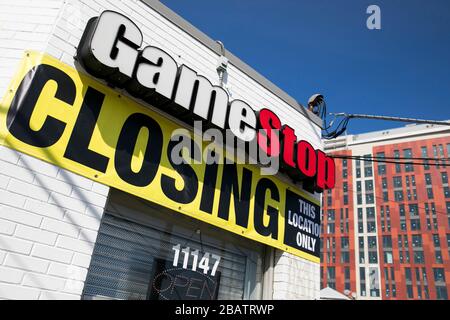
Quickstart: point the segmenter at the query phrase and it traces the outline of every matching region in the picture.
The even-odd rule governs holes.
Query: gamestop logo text
[[[106,11],[89,21],[78,48],[77,59],[89,73],[105,80],[112,85],[125,89],[132,95],[188,123],[201,120],[208,127],[231,131],[236,138],[248,144],[256,140],[258,146],[267,156],[279,158],[281,167],[288,175],[297,180],[306,180],[318,193],[335,186],[335,161],[320,150],[315,150],[309,142],[297,138],[295,130],[287,125],[283,125],[277,115],[266,107],[257,112],[245,102],[238,99],[231,101],[227,92],[219,86],[215,86],[207,79],[185,65],[178,66],[174,59],[166,52],[154,46],[150,46],[140,49],[143,43],[143,35],[138,26],[128,18],[116,12]]]

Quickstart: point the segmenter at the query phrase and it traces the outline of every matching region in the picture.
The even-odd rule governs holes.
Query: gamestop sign
[[[97,18],[91,19],[79,47],[77,60],[91,73],[106,80],[111,86],[105,85],[92,77],[45,54],[37,52],[27,52],[0,105],[0,144],[28,154],[94,180],[225,230],[319,263],[320,211],[319,201],[293,184],[287,183],[275,175],[265,175],[255,163],[239,162],[235,155],[214,140],[208,143],[203,140],[198,141],[191,131],[180,132],[180,125],[162,114],[115,90],[111,85],[125,89],[132,95],[175,116],[188,123],[201,122],[209,130],[231,133],[234,140],[243,142],[245,146],[256,146],[262,154],[279,160],[281,169],[292,177],[306,181],[318,191],[334,187],[334,161],[319,150],[315,150],[308,142],[297,138],[295,130],[283,124],[275,113],[266,108],[256,112],[242,100],[230,100],[226,92],[185,66],[178,66],[170,56],[158,48],[147,47],[140,51],[142,36],[138,28],[124,16],[108,11]],[[157,294],[163,293],[168,284],[157,281]],[[212,293],[217,279],[204,279]],[[262,157],[258,157],[256,163],[262,164]],[[172,270],[175,276],[182,271]]]
[[[282,123],[277,115],[266,107],[256,113],[246,102],[239,100],[231,101],[226,91],[221,87],[212,85],[210,81],[185,65],[178,66],[171,56],[159,48],[151,46],[140,49],[143,43],[143,36],[139,28],[128,18],[116,12],[106,11],[99,16],[90,20],[78,48],[78,60],[87,71],[97,77],[105,79],[109,83],[121,88],[125,88],[130,94],[147,102],[189,123],[199,119],[209,126],[224,130],[229,129],[235,137],[246,143],[256,142],[265,155],[279,160],[282,170],[296,180],[304,180],[318,192],[333,188],[335,183],[335,161],[320,150],[315,150],[311,144],[304,140],[299,140],[294,129]]]

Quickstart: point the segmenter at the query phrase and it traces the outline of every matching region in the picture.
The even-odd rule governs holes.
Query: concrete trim
[[[229,51],[225,49],[225,56],[228,58],[229,62],[239,69],[268,90],[288,104],[313,123],[322,128],[323,124],[322,120],[317,116],[308,110],[296,100],[259,73],[238,58]],[[221,56],[221,48],[219,44],[166,6],[157,0],[140,0],[144,3],[180,28],[217,54]]]

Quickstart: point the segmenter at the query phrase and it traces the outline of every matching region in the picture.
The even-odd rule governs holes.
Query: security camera
[[[308,101],[308,109],[312,112],[318,116],[322,108],[325,103],[324,96],[321,94],[316,94],[312,96],[311,96]]]

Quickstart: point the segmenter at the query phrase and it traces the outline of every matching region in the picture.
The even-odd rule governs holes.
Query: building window
[[[411,283],[412,281],[411,269],[409,268],[405,268],[405,278],[407,283]]]
[[[335,267],[327,267],[327,286],[334,289],[336,288],[336,278]]]
[[[343,159],[342,161],[343,165],[343,169],[342,174],[344,179],[346,179],[348,176],[348,163],[347,159]]]
[[[364,175],[366,178],[371,177],[373,176],[372,163],[370,160],[365,160],[364,163]],[[372,155],[364,155],[364,158],[369,159],[373,158],[370,156]]]
[[[448,221],[449,229],[450,227],[450,202],[446,202],[446,208]]]
[[[335,232],[335,224],[333,223],[327,223],[327,233],[330,234],[334,234]]]
[[[402,231],[406,231],[407,230],[406,225],[405,208],[404,204],[400,204],[399,206],[400,222],[400,226]]]
[[[426,222],[427,226],[427,230],[432,230],[432,228],[430,214],[429,204],[427,203],[425,203]]]
[[[385,175],[386,173],[386,164],[382,162],[378,162],[378,174],[381,175]],[[380,152],[376,154],[377,160],[379,160],[383,161],[384,157],[385,159],[385,154],[384,152]]]
[[[341,263],[350,263],[350,256],[348,251],[342,251],[341,254]]]
[[[344,205],[348,205],[348,184],[349,183],[345,182],[343,184],[343,201]]]
[[[435,250],[435,257],[436,263],[440,264],[444,263],[443,262],[441,251],[440,244],[439,234],[433,234],[433,242]]]
[[[446,186],[443,188],[444,192],[444,197],[446,198],[450,198],[450,188],[447,186]]]
[[[332,206],[332,191],[333,190],[329,189],[327,191],[327,206],[330,207]]]
[[[410,204],[409,207],[410,216],[410,220],[411,230],[414,231],[420,231],[421,229],[420,218],[418,210],[418,205],[416,204]]]
[[[344,289],[347,290],[351,290],[350,281],[350,269],[349,267],[345,267],[344,270]]]
[[[393,263],[392,244],[392,237],[390,236],[383,236],[382,241],[383,239],[383,247],[384,259],[384,263],[388,264],[392,264]]]
[[[375,236],[369,236],[368,239],[369,257],[369,263],[378,263],[377,248],[377,241]]]
[[[364,267],[360,267],[359,269],[360,281],[360,295],[362,296],[366,296],[366,278],[365,269]]]
[[[450,234],[448,234],[446,235],[447,241],[447,246],[449,255],[450,257]]]
[[[403,191],[399,190],[395,191],[394,192],[394,198],[396,202],[400,202],[404,200]]]
[[[445,277],[445,273],[443,268],[433,268],[434,277],[436,290],[436,295],[438,300],[447,300],[448,298],[446,286]]]
[[[395,169],[396,173],[400,173],[401,171],[401,164],[397,163],[395,165]],[[394,150],[394,158],[398,159],[399,157],[400,159],[400,152],[398,150]]]
[[[346,250],[344,249],[349,249],[349,238],[347,237],[342,237],[341,240],[341,249]]]
[[[389,298],[390,294],[389,277],[389,273],[388,268],[384,268],[385,278],[385,293],[387,298]]]
[[[433,154],[435,161],[436,168],[439,169],[440,165],[439,164],[439,159],[437,150],[437,146],[435,145],[432,146],[433,150]]]
[[[374,220],[375,220],[375,208],[373,207],[367,207],[366,209],[366,213],[367,219]]]
[[[413,157],[412,154],[412,150],[410,149],[404,149],[403,151],[405,159],[406,158],[411,159]],[[411,162],[407,162],[409,163],[405,163],[405,172],[412,172],[414,171],[414,167]]]
[[[365,259],[364,242],[364,237],[359,237],[359,263],[363,264],[364,262],[365,264]]]
[[[446,172],[442,172],[441,174],[442,184],[448,184],[448,176]]]
[[[356,178],[361,178],[361,162],[360,160],[356,160],[355,162],[356,174]]]
[[[373,297],[378,297],[380,296],[379,281],[378,272],[378,268],[369,268],[369,272],[370,290],[370,296]]]
[[[393,176],[393,180],[394,188],[402,188],[402,177],[398,176],[394,177]]]
[[[425,146],[421,147],[422,158],[426,159],[422,162],[424,162],[424,168],[425,170],[429,170],[430,166],[429,165],[428,160],[426,160],[428,157],[427,148],[428,147]]]
[[[413,289],[412,285],[406,285],[407,293],[407,298],[409,299],[413,299]]]
[[[433,185],[432,184],[431,174],[427,173],[425,175],[425,181],[427,186],[429,185]]]
[[[387,178],[383,177],[382,180],[382,189],[384,189],[384,190],[388,188],[388,185]]]
[[[445,283],[445,273],[443,268],[434,268],[433,270],[434,274],[434,278],[436,283]]]
[[[367,221],[367,232],[370,233],[375,233],[376,231],[376,225],[375,221]]]
[[[435,259],[437,264],[442,264],[443,262],[442,255],[440,250],[435,250]]]
[[[422,236],[420,235],[414,234],[416,235],[412,235],[412,244],[413,248],[422,248]]]
[[[433,199],[434,197],[433,193],[433,189],[431,187],[427,187],[427,188],[426,190],[428,199]]]

